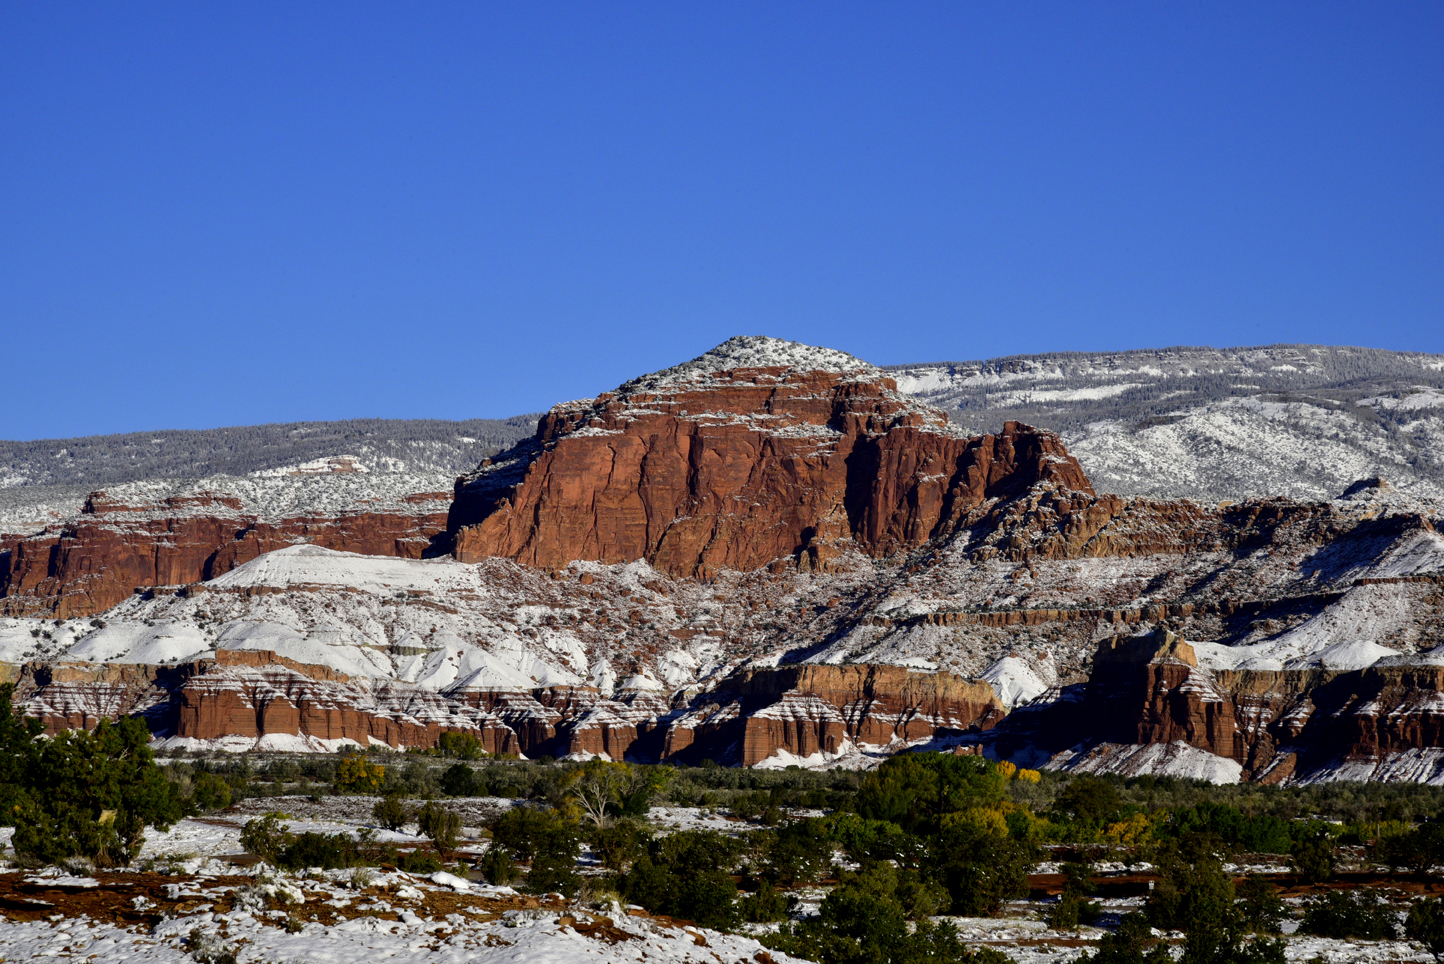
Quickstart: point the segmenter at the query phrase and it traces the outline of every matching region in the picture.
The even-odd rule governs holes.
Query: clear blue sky
[[[734,334],[768,334],[844,349],[880,364],[1045,351],[1300,341],[1444,352],[1444,3],[575,3],[9,3],[0,5],[0,438],[28,438],[307,419],[505,416],[606,389],[633,375],[687,359]]]

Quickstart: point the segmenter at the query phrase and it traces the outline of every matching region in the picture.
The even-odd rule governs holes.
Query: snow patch
[[[991,684],[998,699],[1011,712],[1016,706],[1030,702],[1047,691],[1048,687],[1024,660],[1015,656],[1008,656],[996,661],[978,677]]]
[[[702,380],[719,372],[741,368],[789,368],[801,371],[816,371],[878,373],[873,365],[844,352],[763,336],[736,336],[691,361],[635,379],[622,386],[623,390],[653,390],[667,386]]]

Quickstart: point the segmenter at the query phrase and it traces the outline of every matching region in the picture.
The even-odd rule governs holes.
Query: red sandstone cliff
[[[859,745],[890,748],[987,730],[1006,714],[988,684],[964,680],[951,674],[914,672],[900,666],[865,665],[836,666],[814,665],[742,671],[720,684],[716,692],[698,696],[687,709],[670,720],[663,736],[662,756],[696,761],[709,758],[751,766],[781,752],[804,758],[818,753],[832,757]]]
[[[946,415],[899,394],[893,381],[873,371],[806,371],[786,366],[720,369],[697,379],[642,379],[588,402],[559,407],[542,419],[534,439],[458,482],[450,519],[456,557],[466,562],[497,555],[535,566],[558,567],[576,559],[623,563],[642,558],[669,574],[706,576],[722,568],[749,570],[794,558],[802,568],[818,568],[849,547],[884,558],[948,532],[969,510],[991,498],[1016,495],[1041,482],[1092,496],[1086,476],[1055,435],[1010,421],[1000,434],[968,438],[949,424]]]
[[[74,727],[93,727],[100,719],[140,714],[160,736],[277,749],[319,748],[343,739],[366,745],[374,741],[397,747],[433,747],[442,731],[475,732],[489,752],[560,756],[581,753],[654,760],[728,759],[750,766],[783,751],[803,758],[819,752],[835,755],[848,744],[888,745],[986,729],[1004,715],[988,684],[890,666],[816,666],[746,671],[726,681],[718,694],[705,694],[675,707],[656,690],[626,691],[609,700],[590,687],[434,692],[401,682],[350,677],[325,667],[297,663],[270,652],[221,650],[214,658],[170,667],[81,663],[27,664],[19,668],[16,699],[25,712],[42,720],[48,732]]]

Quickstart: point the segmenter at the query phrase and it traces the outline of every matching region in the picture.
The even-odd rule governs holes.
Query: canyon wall
[[[431,748],[443,731],[473,732],[489,753],[561,756],[579,753],[656,762],[716,760],[750,766],[781,753],[801,759],[819,753],[836,756],[853,744],[892,745],[921,738],[979,732],[995,724],[1004,713],[987,684],[889,666],[816,666],[744,671],[725,682],[719,691],[673,702],[656,690],[626,690],[609,699],[590,687],[432,691],[397,681],[350,677],[324,667],[297,663],[266,651],[220,651],[215,658],[170,667],[81,663],[28,663],[15,671],[17,703],[52,733],[123,716],[142,716],[159,738],[179,738],[180,744],[282,750],[333,749],[342,741]]]

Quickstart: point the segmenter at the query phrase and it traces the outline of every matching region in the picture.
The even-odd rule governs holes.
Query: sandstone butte
[[[1093,496],[1087,476],[1056,435],[1010,421],[1000,434],[968,437],[949,423],[946,414],[898,393],[892,378],[860,371],[801,371],[777,366],[714,371],[701,378],[640,380],[590,401],[556,407],[543,418],[533,439],[458,481],[449,521],[455,556],[465,562],[498,555],[533,566],[556,568],[578,559],[612,563],[643,559],[669,575],[706,577],[722,568],[746,570],[793,562],[805,570],[821,568],[851,547],[876,557],[891,557],[946,534],[980,503],[1023,493],[1038,484]]]

